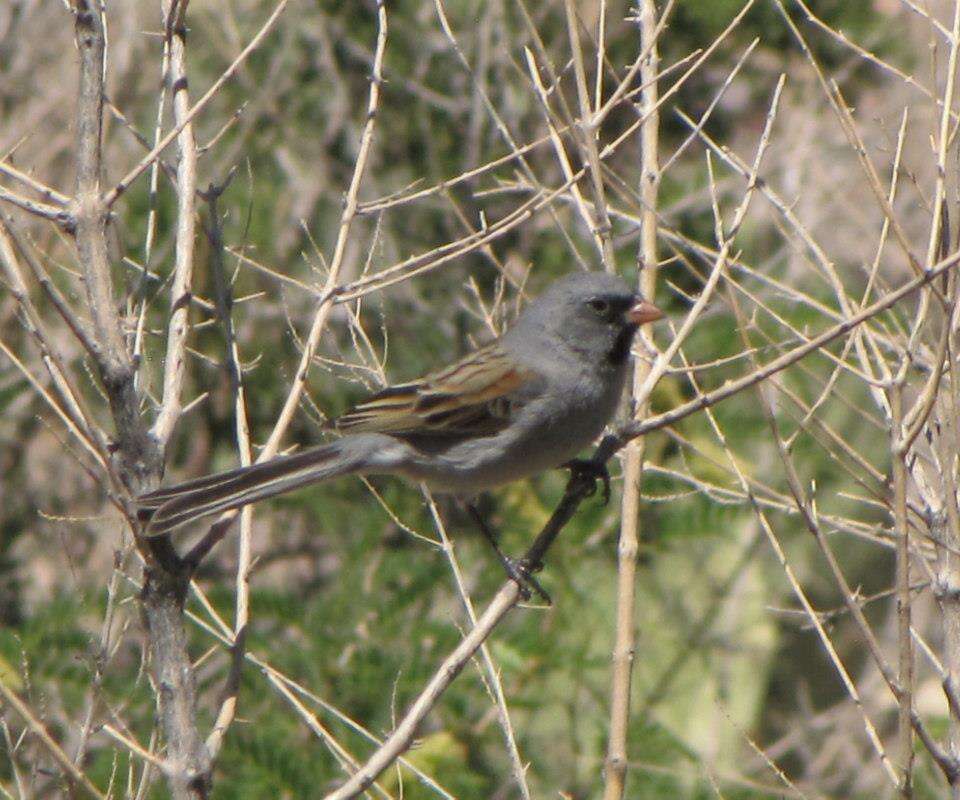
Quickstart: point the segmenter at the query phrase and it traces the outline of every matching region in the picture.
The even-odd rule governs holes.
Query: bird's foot
[[[611,496],[610,476],[605,462],[588,459],[573,459],[562,466],[570,469],[574,477],[585,480],[593,480],[593,487],[587,496],[592,496],[596,491],[596,480],[602,481],[603,487],[603,499],[604,505],[608,504]]]
[[[520,590],[521,598],[525,601],[530,599],[532,589],[549,606],[553,604],[549,595],[532,575],[543,567],[541,563],[533,564],[524,559],[515,559],[505,554],[499,546],[497,533],[486,521],[474,503],[467,503],[465,507],[474,520],[483,536],[492,548],[503,568],[508,578],[516,583]]]
[[[521,598],[525,601],[531,598],[531,591],[539,596],[547,606],[552,606],[552,600],[550,596],[535,577],[533,573],[540,569],[539,565],[529,564],[526,559],[515,559],[504,555],[501,562],[508,577],[519,586]]]

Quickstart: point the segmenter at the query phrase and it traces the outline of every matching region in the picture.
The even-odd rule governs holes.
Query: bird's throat
[[[611,365],[619,367],[624,365],[629,357],[631,349],[632,342],[638,328],[638,326],[631,325],[625,327],[620,331],[615,340],[613,346],[607,355],[607,360]]]

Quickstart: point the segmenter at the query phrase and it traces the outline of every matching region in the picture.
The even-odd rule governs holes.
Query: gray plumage
[[[630,345],[639,325],[661,317],[660,312],[629,289],[623,279],[603,273],[578,273],[557,281],[526,307],[503,337],[449,367],[416,381],[387,388],[331,423],[330,427],[344,434],[340,440],[276,459],[151,492],[137,499],[148,535],[164,534],[205,515],[226,511],[315,482],[347,474],[396,474],[441,492],[469,495],[564,464],[599,436],[617,408],[628,369]]]

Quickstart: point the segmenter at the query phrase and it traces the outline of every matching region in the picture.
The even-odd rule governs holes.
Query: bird
[[[146,537],[166,535],[209,515],[228,511],[320,481],[350,474],[392,474],[462,498],[566,464],[599,437],[615,413],[623,393],[634,336],[641,325],[661,319],[663,312],[615,275],[599,271],[573,273],[555,281],[521,311],[515,321],[499,338],[451,365],[415,380],[386,387],[326,424],[340,439],[261,462],[151,491],[136,498],[137,512]]]

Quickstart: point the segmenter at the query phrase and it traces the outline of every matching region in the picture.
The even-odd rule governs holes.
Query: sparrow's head
[[[525,309],[518,320],[516,327],[530,335],[538,329],[565,346],[608,364],[620,366],[627,362],[633,337],[640,325],[660,319],[664,315],[658,308],[631,289],[621,277],[602,272],[573,273],[555,282]]]

